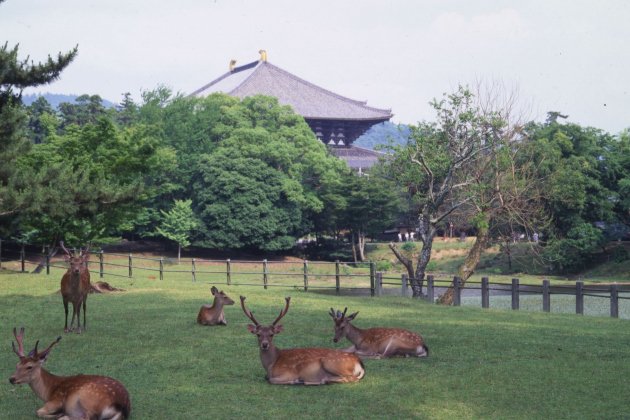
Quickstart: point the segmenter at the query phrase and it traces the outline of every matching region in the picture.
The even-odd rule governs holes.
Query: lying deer
[[[51,348],[60,341],[61,336],[44,350],[39,353],[37,348],[39,340],[31,352],[25,357],[22,342],[24,327],[22,327],[19,336],[14,328],[14,334],[20,350],[15,349],[15,343],[13,343],[13,349],[20,359],[15,372],[9,380],[12,385],[28,384],[36,395],[45,402],[44,406],[37,411],[37,418],[43,418],[68,420],[79,419],[119,420],[128,418],[130,410],[130,398],[128,392],[122,384],[114,379],[104,376],[81,375],[65,377],[54,376],[42,368],[43,363],[47,360]]]
[[[374,328],[363,330],[353,326],[350,322],[357,316],[357,312],[346,317],[347,307],[342,314],[338,309],[336,316],[334,311],[331,307],[331,315],[335,323],[335,331],[334,342],[336,343],[346,336],[353,346],[342,350],[342,351],[355,354],[364,359],[384,359],[392,357],[409,357],[413,356],[422,357],[427,357],[430,351],[419,334],[402,329],[390,328]]]
[[[278,349],[273,343],[273,336],[282,332],[284,325],[276,325],[278,321],[286,315],[289,307],[290,297],[285,298],[286,306],[275,321],[268,326],[261,326],[256,320],[251,313],[246,310],[244,304],[245,297],[240,295],[242,309],[255,325],[247,324],[248,331],[258,336],[260,359],[267,372],[265,377],[271,384],[302,385],[320,385],[337,382],[341,383],[352,382],[357,382],[365,376],[365,369],[361,360],[355,355],[336,350],[320,348]]]
[[[201,307],[197,319],[197,323],[207,326],[220,325],[227,325],[223,308],[224,305],[233,305],[234,301],[226,295],[223,291],[219,291],[216,287],[212,286],[211,291],[214,296],[214,301],[212,306],[205,305]]]
[[[63,256],[64,260],[70,264],[70,267],[61,279],[61,291],[65,312],[65,326],[64,331],[66,332],[74,330],[74,323],[75,315],[77,318],[77,333],[81,334],[80,314],[81,310],[81,303],[83,307],[84,322],[83,327],[87,331],[86,316],[86,302],[90,287],[90,273],[85,263],[89,260],[89,249],[91,245],[91,240],[84,252],[80,252],[79,257],[75,256],[65,248],[64,243],[60,242],[61,247],[67,255]],[[71,302],[73,306],[73,311],[70,329],[68,331],[68,302]]]

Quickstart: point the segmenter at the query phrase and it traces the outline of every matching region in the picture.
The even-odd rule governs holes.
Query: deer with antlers
[[[271,384],[286,385],[321,385],[329,383],[336,383],[357,382],[365,376],[365,368],[361,360],[355,355],[336,350],[321,348],[278,349],[273,343],[273,336],[283,331],[283,325],[276,325],[287,313],[291,297],[286,297],[286,306],[275,321],[267,327],[259,324],[251,313],[244,306],[245,296],[240,296],[243,311],[255,325],[247,324],[248,331],[258,336],[260,359],[267,372],[265,377]]]
[[[19,347],[19,351],[13,343],[13,349],[20,359],[15,372],[8,381],[13,385],[28,384],[36,395],[45,402],[44,406],[37,411],[37,418],[71,420],[80,419],[119,420],[128,418],[130,410],[130,397],[124,386],[116,380],[105,376],[79,375],[66,377],[54,376],[42,368],[43,363],[47,360],[49,353],[53,346],[61,340],[61,336],[44,350],[39,353],[37,348],[39,341],[35,344],[35,348],[25,357],[22,342],[24,327],[22,327],[19,335],[14,327],[14,335]]]
[[[81,325],[80,321],[81,303],[83,307],[84,320],[83,329],[87,331],[86,316],[86,302],[90,287],[90,273],[85,263],[89,260],[89,249],[91,245],[91,240],[86,249],[80,252],[78,257],[74,255],[66,249],[63,242],[59,243],[66,255],[62,256],[66,262],[70,263],[70,267],[61,279],[61,291],[65,312],[65,332],[72,331],[74,328],[75,315],[77,318],[77,333],[81,335]],[[70,301],[73,306],[73,311],[70,329],[68,331],[68,304]]]
[[[346,317],[347,307],[342,314],[338,309],[336,314],[332,307],[330,314],[335,323],[335,335],[333,341],[336,343],[346,336],[353,346],[342,350],[342,351],[355,354],[364,359],[384,359],[392,357],[427,357],[429,354],[429,350],[421,336],[416,333],[401,329],[391,328],[382,328],[360,329],[352,325],[351,322],[359,313],[357,312]]]
[[[212,286],[211,292],[214,296],[214,301],[212,306],[205,305],[201,307],[197,319],[197,323],[207,326],[220,325],[227,325],[223,308],[224,305],[233,305],[234,301],[225,294],[224,291],[219,291],[216,287]]]

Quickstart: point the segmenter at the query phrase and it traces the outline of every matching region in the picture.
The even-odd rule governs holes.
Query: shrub
[[[434,271],[438,269],[438,266],[436,261],[429,261],[426,267],[426,271]]]
[[[381,260],[376,262],[376,267],[377,271],[390,271],[393,267],[393,263],[388,260]]]
[[[416,244],[413,242],[405,242],[402,246],[401,248],[405,251],[409,252],[413,251],[416,247]]]
[[[622,246],[616,246],[614,250],[613,257],[614,255],[614,262],[619,263],[623,261],[628,260],[630,256],[627,250]]]

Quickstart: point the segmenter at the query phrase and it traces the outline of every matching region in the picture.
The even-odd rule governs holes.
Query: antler
[[[25,357],[24,354],[23,344],[22,340],[24,331],[24,327],[22,327],[19,336],[18,336],[17,332],[17,328],[14,328],[14,335],[19,347],[19,351],[15,349],[15,344],[16,343],[12,342],[13,351],[20,357]]]
[[[67,255],[68,253],[68,256],[73,257],[72,253],[65,248],[63,241],[60,241],[60,247],[64,250]]]
[[[332,319],[339,320],[337,319],[343,320],[347,311],[347,306],[344,310],[343,315],[340,310],[337,310],[337,313],[335,317],[335,312],[333,308],[331,308],[331,312],[330,315],[334,318]]]
[[[92,241],[91,239],[87,247],[84,251],[80,252],[80,255],[79,256],[81,257],[86,254],[88,253],[90,246],[91,248]]]
[[[286,306],[284,310],[282,311],[281,312],[278,318],[271,324],[269,325],[274,326],[275,326],[278,321],[280,321],[280,319],[284,317],[288,310],[290,302],[290,297],[285,297],[286,302]]]
[[[240,296],[241,304],[242,308],[244,312],[247,316],[257,327],[261,325],[256,321],[256,320],[251,313],[252,312],[247,311],[244,305],[244,300],[247,298],[243,296]]]
[[[37,341],[34,350],[30,353],[32,353],[34,358],[38,358],[44,355],[51,350],[52,347],[60,341],[62,337],[58,335],[58,338],[51,344],[45,349],[43,351],[38,353],[37,348],[39,341],[40,340]]]

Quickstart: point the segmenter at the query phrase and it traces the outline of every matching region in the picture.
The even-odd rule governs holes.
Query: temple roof
[[[384,158],[388,157],[385,153],[357,146],[350,146],[346,148],[339,148],[331,149],[331,153],[335,154],[340,159],[345,159],[349,168],[368,168],[378,163],[380,157]]]
[[[190,96],[206,96],[216,92],[220,92],[242,98],[259,94],[277,97],[281,105],[289,105],[294,109],[295,113],[301,115],[306,119],[370,121],[379,122],[389,120],[393,115],[390,110],[379,109],[367,106],[365,101],[358,101],[347,98],[314,85],[300,78],[265,61],[256,61],[249,64],[239,67],[225,74],[194,92]]]

